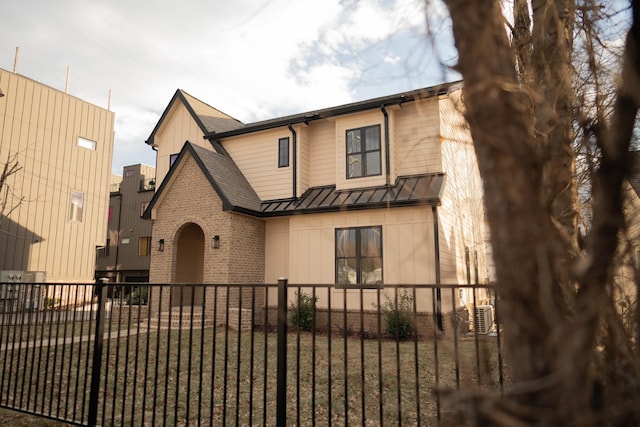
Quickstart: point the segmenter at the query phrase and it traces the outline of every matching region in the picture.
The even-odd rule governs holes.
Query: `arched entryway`
[[[174,283],[200,284],[203,283],[204,268],[204,255],[205,243],[204,233],[200,226],[194,223],[190,223],[181,228],[178,232],[176,248],[177,252],[176,257],[176,274]],[[172,306],[181,306],[202,305],[203,293],[202,287],[183,287],[181,288],[176,286],[172,291]]]

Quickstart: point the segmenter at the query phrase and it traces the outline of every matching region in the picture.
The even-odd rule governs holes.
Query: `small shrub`
[[[415,332],[415,327],[413,321],[414,302],[412,294],[407,291],[398,292],[397,307],[394,300],[385,295],[386,300],[380,309],[385,321],[386,327],[385,332],[390,336],[399,340],[406,340],[412,338]]]
[[[125,301],[127,305],[146,305],[148,300],[148,286],[141,286],[134,289],[127,295],[126,294]]]
[[[54,309],[60,304],[61,300],[60,298],[56,298],[46,297],[44,301],[44,306],[45,310],[52,310]]]
[[[292,327],[299,328],[302,330],[311,331],[313,327],[313,320],[317,302],[319,297],[313,297],[304,293],[298,294],[296,291],[296,296],[289,306],[290,315],[289,313],[289,323]]]

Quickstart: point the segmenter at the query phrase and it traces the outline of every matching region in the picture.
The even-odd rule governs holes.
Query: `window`
[[[149,205],[150,203],[149,201],[145,201],[141,203],[141,207],[140,216],[143,216],[145,211]]]
[[[82,137],[78,137],[77,144],[78,146],[86,149],[93,150],[95,151],[96,147],[96,142]]]
[[[122,240],[120,241],[122,245],[126,245],[130,243],[130,239],[129,237],[125,237],[120,239]]]
[[[278,167],[289,167],[289,137],[284,138],[280,138],[278,142]]]
[[[84,197],[84,193],[77,191],[71,191],[71,201],[70,220],[73,221],[82,222],[83,212]]]
[[[175,153],[177,154],[171,154],[170,157],[170,163],[169,167],[172,167],[175,162],[177,159],[179,155],[179,153]]]
[[[135,170],[128,170],[125,172],[125,176],[128,177],[133,176],[137,173],[136,172]]]
[[[382,265],[382,226],[369,227],[345,228],[336,229],[336,284],[355,285],[380,284],[383,282]]]
[[[348,130],[346,132],[346,158],[347,178],[354,178],[370,176],[381,175],[381,154],[380,131],[380,125],[375,125],[366,127]]]
[[[145,236],[147,237],[140,237],[139,240],[139,251],[138,255],[141,256],[150,256],[151,238],[150,236]]]

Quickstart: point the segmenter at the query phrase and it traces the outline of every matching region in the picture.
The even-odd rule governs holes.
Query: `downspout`
[[[389,127],[389,117],[384,104],[382,104],[380,108],[384,116],[384,126],[385,162],[386,186],[389,187],[390,185],[390,151],[389,153],[390,148]]]
[[[442,306],[441,287],[440,289],[441,281],[440,256],[439,235],[439,226],[437,206],[433,205],[432,207],[432,211],[434,227],[434,247],[435,275],[436,293],[435,316],[436,324],[439,332],[443,332],[443,323],[441,307]]]
[[[292,134],[292,165],[293,169],[292,174],[292,186],[293,198],[297,200],[297,133],[293,128],[291,124],[289,124],[288,127]]]

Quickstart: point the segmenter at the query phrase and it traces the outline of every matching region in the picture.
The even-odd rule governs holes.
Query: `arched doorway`
[[[199,225],[192,223],[188,223],[179,232],[177,239],[176,270],[175,283],[199,284],[203,283],[204,255],[204,233]],[[181,306],[202,305],[203,293],[202,287],[198,287],[194,289],[191,287],[175,287],[172,291],[172,306]]]

